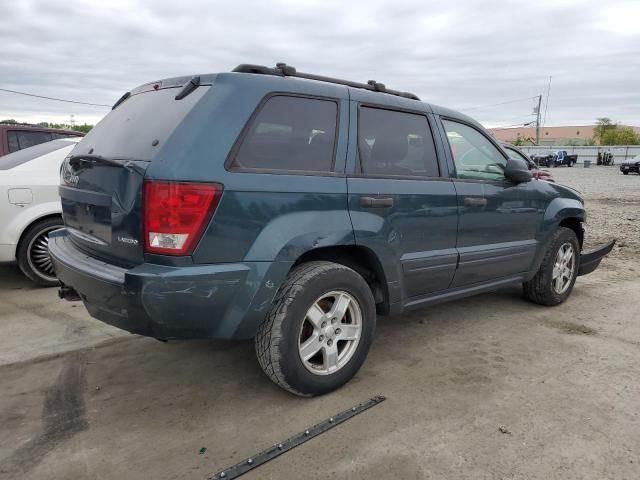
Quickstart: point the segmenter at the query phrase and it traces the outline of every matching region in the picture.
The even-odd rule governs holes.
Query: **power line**
[[[503,105],[512,103],[521,102],[527,100],[531,100],[536,98],[539,96],[534,96],[525,98],[510,100],[493,104],[486,105],[467,108],[459,108],[459,110],[463,111],[467,111],[480,109]]]
[[[111,105],[100,104],[84,102],[57,98],[39,95],[23,92],[2,88],[0,88],[0,91],[2,91],[22,95],[32,97],[39,98],[68,103],[79,104],[84,105],[104,107],[111,108]]]
[[[535,123],[535,120],[527,123],[522,123],[510,125],[508,125],[500,127],[491,127],[488,129],[493,130],[502,130],[517,127],[528,127]]]
[[[507,121],[512,121],[524,119],[529,119],[529,117],[532,117],[536,115],[535,113],[531,113],[531,114],[516,116],[517,117],[502,118],[501,116],[500,121],[504,122]],[[483,123],[482,121],[479,123]]]

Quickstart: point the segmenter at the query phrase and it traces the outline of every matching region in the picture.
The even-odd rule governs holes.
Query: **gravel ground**
[[[586,248],[592,247],[615,238],[619,239],[610,257],[621,259],[639,255],[640,249],[640,175],[622,175],[617,166],[611,167],[594,167],[586,169],[578,166],[573,168],[559,167],[551,170],[557,182],[571,187],[581,192],[585,199],[586,208],[588,212]]]

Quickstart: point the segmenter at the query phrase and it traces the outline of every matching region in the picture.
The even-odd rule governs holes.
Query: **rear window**
[[[73,141],[59,139],[47,142],[0,157],[0,170],[8,170],[32,160],[36,158],[76,143]]]
[[[312,172],[329,172],[333,169],[338,109],[337,101],[278,95],[268,99],[251,123],[231,164],[231,170],[254,170],[283,171],[295,173]]]
[[[149,91],[133,95],[114,109],[86,135],[75,151],[79,154],[85,154],[92,149],[94,154],[116,159],[150,160],[173,132],[181,123],[195,105],[211,87],[202,85],[190,94],[180,100],[175,100],[176,93],[180,92],[180,88],[168,88]],[[159,148],[151,145],[156,139],[159,143]]]
[[[16,131],[8,131],[9,151],[13,152],[34,146],[49,141],[53,139],[52,134],[48,132],[18,130]]]

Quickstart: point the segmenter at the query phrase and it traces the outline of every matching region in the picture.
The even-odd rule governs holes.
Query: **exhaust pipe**
[[[58,294],[59,298],[69,301],[77,301],[81,300],[81,298],[77,291],[71,287],[63,285],[58,289]]]

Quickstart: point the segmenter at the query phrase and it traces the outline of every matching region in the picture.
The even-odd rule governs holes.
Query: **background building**
[[[589,145],[594,133],[595,125],[577,125],[573,126],[543,127],[540,131],[540,145]],[[535,143],[536,135],[536,127],[517,127],[515,128],[497,128],[488,130],[499,140],[512,143],[520,137],[530,141],[524,144],[531,144]],[[635,132],[640,134],[640,127],[631,127]]]

